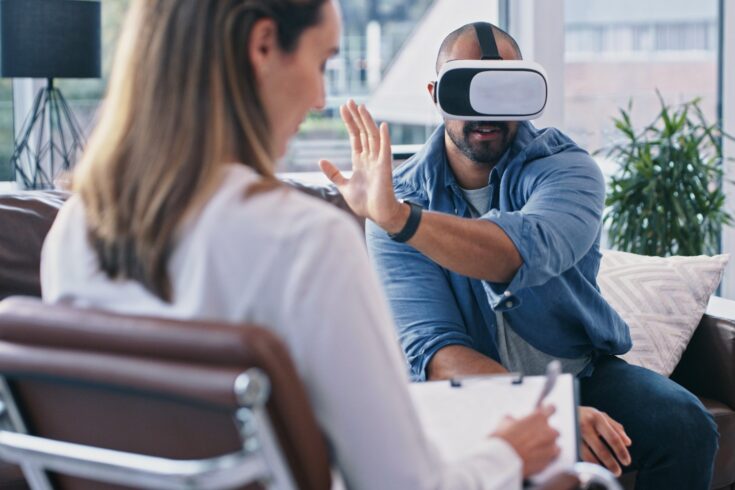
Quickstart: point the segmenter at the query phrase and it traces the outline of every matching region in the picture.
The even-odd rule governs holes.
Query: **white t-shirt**
[[[247,166],[234,164],[225,166],[221,186],[197,215],[184,225],[168,265],[174,300],[166,304],[133,280],[111,280],[99,270],[96,256],[87,240],[84,208],[79,197],[71,197],[60,212],[44,243],[41,265],[42,299],[132,314],[258,324],[271,329],[284,340],[305,385],[316,416],[332,448],[334,463],[349,489],[513,489],[521,486],[521,461],[509,444],[498,438],[488,438],[470,458],[454,464],[443,463],[423,432],[409,395],[407,372],[387,304],[367,257],[364,240],[357,225],[349,216],[332,206],[287,187],[247,197],[244,191],[260,177]]]

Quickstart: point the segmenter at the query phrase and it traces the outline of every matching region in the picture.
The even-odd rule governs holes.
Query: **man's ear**
[[[277,37],[277,27],[273,19],[268,18],[264,18],[255,22],[250,33],[248,54],[256,76],[261,76],[266,72],[273,61],[278,48]]]
[[[437,82],[433,81],[427,84],[427,89],[430,96],[435,104],[436,104],[437,100],[436,99],[436,92],[435,94],[436,87],[436,83]]]

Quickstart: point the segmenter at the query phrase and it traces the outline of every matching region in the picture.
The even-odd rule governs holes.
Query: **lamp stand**
[[[54,179],[60,171],[68,170],[74,165],[77,154],[84,147],[84,137],[80,126],[60,90],[54,86],[52,78],[48,78],[46,86],[40,89],[34,99],[33,107],[22,127],[19,138],[15,141],[15,148],[10,160],[10,165],[15,168],[19,180],[26,189],[46,189],[54,187]]]

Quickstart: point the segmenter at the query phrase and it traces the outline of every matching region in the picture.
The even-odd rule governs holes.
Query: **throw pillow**
[[[598,280],[602,295],[608,302],[629,325],[633,344],[632,349],[621,357],[631,364],[642,366],[668,377],[673,372],[705,311],[710,297],[720,282],[729,255],[684,257],[678,256],[664,258],[644,256],[629,253],[606,250],[603,254]]]

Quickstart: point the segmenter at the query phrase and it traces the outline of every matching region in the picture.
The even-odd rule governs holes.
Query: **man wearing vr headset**
[[[617,475],[626,467],[638,470],[636,489],[709,489],[717,440],[716,426],[697,398],[669,379],[614,357],[631,349],[628,326],[601,296],[596,283],[605,188],[600,169],[588,154],[557,129],[538,130],[527,121],[541,114],[546,98],[546,79],[539,65],[522,61],[517,44],[507,33],[487,23],[465,25],[445,38],[437,60],[438,80],[427,87],[445,120],[417,155],[392,172],[389,134],[385,122],[378,128],[367,110],[351,101],[340,110],[349,132],[353,151],[353,175],[348,181],[330,162],[320,161],[323,172],[335,183],[355,212],[369,219],[366,232],[369,250],[389,298],[414,381],[510,371],[541,375],[550,359],[560,359],[564,370],[579,376],[582,406],[579,412],[583,460],[601,463]]]

